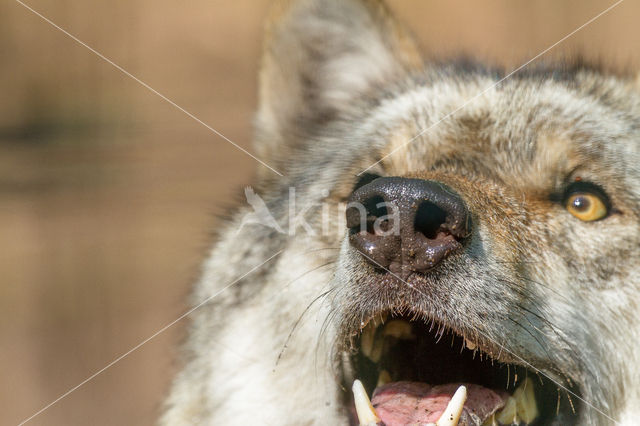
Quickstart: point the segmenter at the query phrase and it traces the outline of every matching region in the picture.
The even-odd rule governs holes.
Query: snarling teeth
[[[376,412],[362,384],[359,380],[355,380],[352,387],[355,405],[359,423],[362,426],[376,426],[381,421]]]
[[[465,386],[460,386],[456,391],[450,401],[445,410],[439,419],[436,423],[436,426],[457,426],[461,415],[463,410],[464,404],[467,398],[467,391]]]
[[[388,371],[384,370],[382,370],[379,375],[376,387],[380,387],[392,381],[392,379]]]
[[[500,411],[496,413],[489,419],[485,421],[484,425],[492,425],[496,424],[505,425],[514,423],[519,425],[519,420],[517,414],[515,397],[509,396],[505,402],[504,407]]]
[[[516,408],[518,417],[526,423],[531,423],[536,419],[539,413],[534,392],[534,381],[528,378],[514,391],[513,396],[516,401]]]
[[[519,424],[523,422],[526,424],[533,422],[538,417],[539,413],[534,392],[534,383],[531,379],[527,378],[516,388],[512,396],[508,397],[503,408],[484,422],[482,426],[487,426],[515,424]]]
[[[366,392],[362,383],[356,379],[353,384],[352,388],[357,416],[360,426],[377,426],[381,421]],[[453,395],[447,406],[440,416],[436,423],[429,423],[425,426],[457,426],[459,422],[467,397],[467,390],[465,386],[460,386]]]
[[[411,323],[401,320],[393,320],[383,325],[379,321],[374,321],[365,327],[361,336],[361,352],[368,358],[375,363],[379,362],[385,351],[394,340],[412,340],[416,337],[413,333]]]
[[[434,329],[429,325],[410,316],[395,316],[391,314],[388,319],[372,320],[362,329],[357,342],[358,351],[352,356],[352,380],[358,377],[352,387],[358,424],[368,426],[378,425],[395,426],[410,424],[421,424],[429,426],[478,426],[525,425],[547,421],[557,416],[556,405],[549,409],[549,395],[536,389],[537,383],[521,374],[524,367],[502,364],[483,352],[475,341],[451,333],[443,339],[442,329]],[[542,415],[536,399],[538,393],[544,408]],[[370,398],[364,388],[375,389]],[[546,383],[540,378],[542,386]]]

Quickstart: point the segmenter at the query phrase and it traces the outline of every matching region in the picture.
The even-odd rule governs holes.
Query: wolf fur
[[[348,425],[340,357],[345,330],[355,329],[365,316],[401,300],[464,335],[478,339],[484,351],[509,362],[530,364],[563,385],[575,384],[592,407],[578,402],[579,425],[638,424],[640,420],[640,172],[640,96],[633,80],[578,65],[531,66],[495,86],[503,71],[461,62],[425,65],[409,33],[392,18],[383,3],[374,0],[302,0],[277,3],[267,25],[254,144],[260,158],[285,174],[281,179],[266,168],[260,169],[254,187],[285,232],[250,222],[238,230],[250,208],[240,207],[220,233],[191,299],[194,306],[233,282],[232,286],[193,313],[182,371],[176,376],[160,423],[164,425],[203,424]],[[361,171],[382,158],[370,171],[383,176],[415,176],[442,181],[462,195],[474,217],[472,243],[417,284],[430,290],[428,298],[397,281],[384,287],[372,281],[370,268],[348,243],[341,204],[349,195]],[[607,192],[614,210],[605,220],[582,223],[551,197],[577,176],[600,185]],[[296,213],[302,210],[309,227],[290,225],[289,188],[295,188]],[[333,229],[319,230],[327,218]]]

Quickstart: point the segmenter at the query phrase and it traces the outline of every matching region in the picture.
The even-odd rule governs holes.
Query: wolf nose
[[[387,269],[395,273],[405,273],[409,271],[424,272],[432,268],[461,246],[461,240],[468,236],[471,226],[470,215],[464,202],[460,196],[442,183],[436,181],[398,177],[381,177],[355,190],[350,197],[346,212],[347,226],[350,230],[350,244],[359,251],[366,260],[377,267]]]

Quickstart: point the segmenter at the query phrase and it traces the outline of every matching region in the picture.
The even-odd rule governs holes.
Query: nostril
[[[362,202],[356,202],[352,203],[347,210],[347,226],[353,232],[361,232],[365,231],[368,233],[375,234],[374,224],[377,223],[384,228],[386,220],[380,219],[388,215],[388,211],[386,206],[386,202],[382,196],[376,195],[366,199]]]
[[[443,225],[445,224],[447,217],[446,211],[429,201],[423,201],[418,207],[414,221],[414,231],[421,233],[427,238],[432,240],[436,238]]]
[[[363,205],[366,210],[367,217],[379,218],[388,214],[385,201],[382,196],[374,196],[364,201]]]
[[[365,194],[361,192],[349,202],[346,213],[350,244],[358,250],[370,264],[377,268],[387,269],[390,264],[401,256],[401,249],[399,231],[394,225],[399,223],[399,218],[392,218],[390,213],[397,209],[393,204],[389,204],[383,196],[378,194]]]

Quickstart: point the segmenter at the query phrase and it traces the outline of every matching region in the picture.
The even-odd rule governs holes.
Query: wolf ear
[[[421,66],[422,60],[413,39],[394,21],[383,2],[376,0],[284,0],[275,5],[267,24],[265,46],[260,74],[259,107],[257,117],[256,150],[264,159],[273,159],[287,145],[305,136],[307,130],[344,112],[357,97],[367,94],[375,87],[402,76]]]

